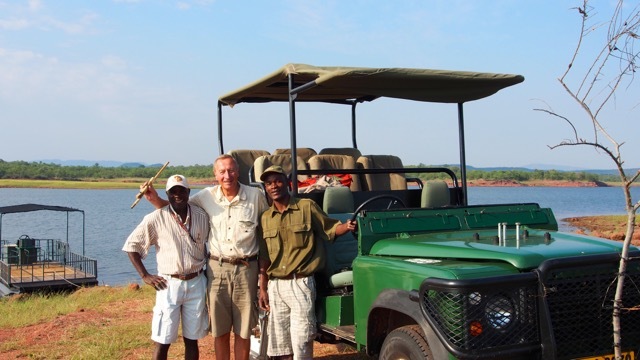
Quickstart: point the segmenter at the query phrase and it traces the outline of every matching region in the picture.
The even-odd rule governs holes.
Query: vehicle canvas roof
[[[426,69],[402,68],[331,67],[300,64],[287,64],[271,74],[241,88],[221,96],[219,100],[221,104],[232,106],[239,103],[254,103],[289,100],[288,85],[288,76],[293,73],[295,82],[293,89],[309,83],[309,87],[297,94],[296,101],[309,101],[342,103],[371,101],[381,97],[395,98],[427,102],[450,103],[462,103],[487,97],[502,89],[524,81],[524,77],[520,75]]]
[[[31,204],[19,204],[21,205],[4,206],[0,208],[0,214],[18,213],[45,210],[53,211],[76,212],[85,212],[82,210],[68,207],[47,205]]]

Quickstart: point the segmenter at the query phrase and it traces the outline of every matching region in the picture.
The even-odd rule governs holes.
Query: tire
[[[422,333],[421,328],[417,325],[411,325],[398,328],[392,331],[384,340],[378,360],[420,360],[433,359],[429,346]]]

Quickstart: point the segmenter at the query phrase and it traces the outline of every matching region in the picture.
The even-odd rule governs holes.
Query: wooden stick
[[[142,188],[138,194],[136,195],[136,199],[132,205],[131,204],[131,209],[133,209],[145,194],[149,187],[169,164],[169,162],[166,162],[155,175],[151,179],[144,183]]]

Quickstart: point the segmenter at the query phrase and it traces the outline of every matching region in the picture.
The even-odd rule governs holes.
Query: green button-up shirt
[[[325,266],[325,247],[317,241],[334,241],[336,228],[340,224],[339,220],[329,218],[315,202],[309,199],[291,198],[288,206],[281,214],[273,205],[262,214],[261,221],[263,232],[263,238],[260,242],[260,256],[264,258],[269,257],[271,264],[266,273],[271,277],[281,278],[293,274],[304,276],[311,275]]]

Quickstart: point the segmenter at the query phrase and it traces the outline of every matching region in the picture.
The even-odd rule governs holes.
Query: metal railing
[[[88,257],[71,252],[69,244],[55,239],[34,239],[34,246],[26,247],[21,247],[7,240],[0,240],[0,245],[3,249],[0,253],[0,279],[7,285],[30,282],[54,281],[72,279],[97,278],[97,261]],[[57,264],[56,271],[50,270]]]

